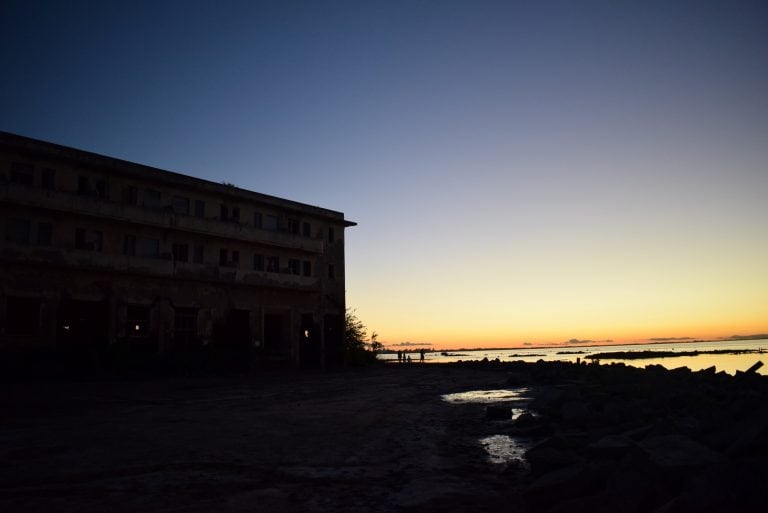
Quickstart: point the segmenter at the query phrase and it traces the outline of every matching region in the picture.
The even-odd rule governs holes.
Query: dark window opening
[[[107,198],[107,189],[106,182],[103,180],[97,180],[95,183],[95,193],[97,197],[102,198]]]
[[[133,235],[126,235],[124,239],[123,254],[129,256],[135,256],[136,252],[136,237]]]
[[[129,337],[136,338],[144,338],[149,336],[149,323],[150,307],[134,305],[135,306],[128,306],[126,314],[126,332]]]
[[[29,220],[25,219],[12,219],[8,219],[6,226],[6,241],[21,244],[28,244],[30,241],[31,224]]]
[[[195,217],[204,218],[205,214],[205,202],[202,200],[195,200]]]
[[[300,261],[297,259],[289,259],[288,262],[288,267],[289,273],[295,275],[299,275],[300,273]]]
[[[259,271],[263,271],[264,269],[264,259],[263,255],[259,254],[254,254],[253,259],[253,266],[254,270]]]
[[[38,223],[37,244],[41,246],[50,246],[52,243],[52,223],[42,222]]]
[[[81,228],[76,228],[75,237],[75,248],[77,249],[100,252],[102,251],[103,235],[101,231]]]
[[[266,268],[267,272],[275,273],[279,272],[279,257],[273,256],[268,256],[266,260]]]
[[[138,189],[133,186],[128,186],[123,189],[123,201],[128,204],[137,205],[138,203]]]
[[[232,251],[232,256],[231,260],[230,265],[234,267],[238,267],[239,265],[239,251],[235,250]]]
[[[90,190],[90,182],[88,177],[80,175],[78,178],[77,194],[82,195],[89,195],[91,191]]]
[[[335,242],[335,230],[333,227],[329,227],[328,232],[328,242],[331,243]]]
[[[274,215],[267,214],[264,218],[264,224],[263,229],[270,231],[278,231],[278,217]]]
[[[193,308],[180,308],[176,307],[174,311],[174,343],[180,348],[190,348],[195,341],[197,334],[197,310]]]
[[[188,244],[182,244],[174,243],[172,246],[172,250],[173,260],[183,262],[188,262],[189,258],[189,248]]]
[[[225,221],[229,219],[229,209],[227,205],[221,204],[220,205],[220,220]]]
[[[227,249],[220,249],[220,257],[219,262],[220,266],[226,266],[228,262],[228,253]]]
[[[302,227],[302,235],[305,237],[311,237],[311,224],[307,222],[303,222]]]
[[[51,168],[43,168],[41,172],[41,186],[42,188],[51,190],[55,189],[55,182],[56,170]]]
[[[240,218],[240,211],[239,207],[233,207],[231,213],[231,220],[239,222]]]
[[[180,214],[188,215],[190,210],[190,201],[188,197],[174,196],[172,202],[172,208],[175,213]]]
[[[311,261],[305,261],[307,260],[303,261],[303,275],[309,277],[307,276],[311,276]]]
[[[287,220],[288,226],[288,232],[295,235],[299,233],[299,221],[294,219],[289,219]]]
[[[156,190],[150,189],[145,189],[143,193],[143,205],[148,208],[155,209],[159,209],[163,208],[162,200],[162,196],[161,192]]]
[[[259,211],[254,214],[254,227],[257,228],[261,229],[263,226],[263,220],[262,215]]]
[[[136,250],[137,256],[145,258],[160,258],[160,243],[159,239],[145,238],[137,238]]]
[[[32,164],[15,162],[11,164],[11,170],[10,179],[12,183],[32,186],[34,183],[34,168]]]
[[[204,246],[202,245],[195,245],[194,248],[194,256],[193,254],[194,263],[199,264],[203,264],[204,262]]]

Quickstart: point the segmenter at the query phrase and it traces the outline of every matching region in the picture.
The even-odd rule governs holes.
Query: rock
[[[669,435],[651,436],[642,441],[640,445],[647,455],[650,462],[659,468],[676,470],[702,466],[719,462],[722,458],[720,454],[682,435],[670,434]]]
[[[525,493],[526,497],[533,506],[536,511],[540,510],[544,507],[591,494],[596,484],[593,472],[586,465],[576,464],[549,472],[542,475],[529,485]]]
[[[576,461],[573,455],[570,451],[561,450],[550,446],[543,446],[539,445],[530,449],[526,452],[526,457],[531,467],[531,471],[533,475],[540,475],[571,465]]]
[[[621,435],[608,435],[587,446],[589,453],[595,456],[605,458],[619,458],[623,456],[631,450],[637,448],[637,444],[629,437]]]
[[[511,407],[507,406],[499,405],[487,405],[486,408],[486,419],[491,420],[510,420],[512,416],[512,411]]]
[[[585,402],[577,399],[566,402],[560,407],[560,415],[563,421],[571,423],[583,423],[589,418],[590,414],[589,410]]]
[[[511,372],[508,376],[506,382],[508,386],[513,386],[517,387],[530,385],[531,381],[531,376],[529,373],[519,372]]]

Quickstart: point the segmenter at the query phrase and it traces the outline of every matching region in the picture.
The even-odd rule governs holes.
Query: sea
[[[687,367],[694,372],[714,366],[717,371],[724,371],[729,374],[734,374],[738,371],[745,371],[760,360],[764,365],[756,371],[764,375],[768,375],[768,338],[755,340],[737,340],[694,342],[672,342],[666,343],[590,346],[531,347],[507,349],[455,350],[446,351],[426,352],[424,363],[443,363],[487,359],[491,360],[498,359],[503,362],[519,361],[534,362],[539,360],[550,361],[593,361],[585,357],[599,353],[612,352],[635,352],[650,351],[681,352],[724,350],[756,352],[737,354],[700,354],[692,356],[678,356],[636,359],[600,359],[600,364],[622,363],[640,368],[650,365],[660,365],[669,369]],[[397,363],[397,353],[378,354],[379,359]],[[410,354],[413,365],[421,362],[418,350],[411,350]]]

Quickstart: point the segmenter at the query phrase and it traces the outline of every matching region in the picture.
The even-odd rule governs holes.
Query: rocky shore
[[[162,512],[245,511],[372,512],[504,511],[521,513],[573,511],[610,512],[761,511],[768,502],[768,475],[764,470],[768,448],[768,379],[753,372],[732,376],[710,369],[698,372],[597,364],[494,362],[396,365],[332,372],[276,372],[245,376],[2,384],[0,388],[0,510],[7,511],[102,512],[157,511]],[[484,449],[483,440],[508,437],[527,451],[525,460],[494,461]],[[445,395],[470,391],[507,391],[512,400],[451,403]]]
[[[643,369],[620,365],[541,363],[537,364],[509,364],[509,385],[534,387],[530,413],[522,415],[510,425],[509,434],[520,436],[540,435],[543,439],[526,453],[531,472],[524,479],[521,493],[525,497],[526,509],[533,511],[622,511],[626,512],[761,511],[768,502],[768,474],[765,469],[768,452],[768,379],[753,372],[729,376],[712,368],[694,373],[684,367],[670,371],[652,364]]]

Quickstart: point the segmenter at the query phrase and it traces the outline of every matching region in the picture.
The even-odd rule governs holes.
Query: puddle
[[[445,394],[441,396],[444,401],[455,404],[470,403],[494,403],[510,401],[522,401],[530,399],[525,394],[529,391],[525,387],[518,389],[507,389],[485,390],[479,390],[449,394]]]
[[[491,463],[501,465],[512,463],[526,464],[525,453],[530,444],[519,440],[514,439],[506,435],[494,435],[482,438],[479,441],[488,454],[488,458]]]

